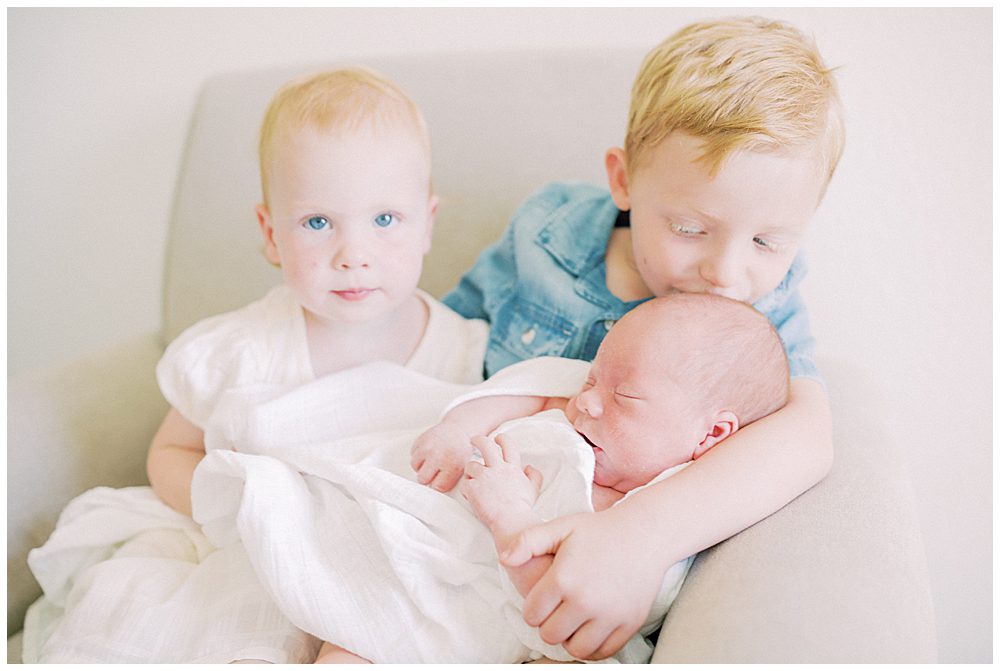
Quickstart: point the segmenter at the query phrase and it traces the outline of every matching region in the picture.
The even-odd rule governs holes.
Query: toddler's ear
[[[626,167],[624,149],[614,146],[605,153],[605,166],[607,174],[609,188],[614,202],[620,210],[631,210],[628,185],[628,177]]]
[[[704,438],[699,444],[692,455],[692,460],[696,460],[710,449],[734,433],[739,429],[739,421],[736,415],[729,411],[722,411],[716,416],[713,423],[709,428]]]
[[[274,232],[271,220],[269,209],[266,204],[262,203],[257,205],[255,209],[264,242],[264,254],[268,261],[274,265],[280,267],[280,258],[276,244],[274,240]]]

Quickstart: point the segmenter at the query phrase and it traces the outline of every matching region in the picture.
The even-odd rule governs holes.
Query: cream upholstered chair
[[[923,549],[906,481],[890,431],[883,423],[879,395],[849,361],[821,360],[834,410],[836,462],[830,476],[778,513],[700,555],[659,636],[654,661],[713,662],[933,662],[936,652],[933,617]],[[90,487],[144,484],[145,450],[166,409],[154,381],[154,367],[166,343],[198,319],[248,303],[280,279],[260,254],[253,208],[259,197],[255,142],[258,123],[269,97],[287,78],[324,67],[220,75],[206,83],[195,110],[179,178],[164,272],[162,330],[64,367],[11,379],[8,390],[8,616],[8,657],[19,657],[18,632],[26,608],[40,591],[24,565],[27,551],[45,541],[66,501]],[[428,119],[434,145],[434,180],[441,202],[433,250],[426,262],[422,286],[438,296],[451,288],[485,245],[497,238],[518,203],[541,184],[558,179],[603,182],[602,151],[622,140],[631,81],[643,54],[639,52],[544,51],[425,56],[365,63],[391,77],[412,95]]]

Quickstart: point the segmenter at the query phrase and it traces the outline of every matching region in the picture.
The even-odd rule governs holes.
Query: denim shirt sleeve
[[[814,379],[826,385],[815,362],[816,341],[811,332],[808,313],[803,300],[797,289],[788,294],[786,301],[776,309],[767,315],[774,325],[784,345],[788,359],[791,378],[802,377]]]
[[[785,347],[791,378],[804,377],[814,379],[825,386],[825,382],[815,362],[816,341],[812,335],[808,313],[798,288],[807,271],[807,267],[804,257],[800,254],[793,262],[781,284],[770,294],[753,305],[767,316],[776,329]]]

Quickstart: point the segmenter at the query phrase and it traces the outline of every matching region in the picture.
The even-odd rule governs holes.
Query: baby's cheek
[[[573,396],[575,397],[570,398],[564,410],[565,414],[567,418],[570,423],[574,423],[579,413],[578,409],[576,407],[576,403],[577,397]]]

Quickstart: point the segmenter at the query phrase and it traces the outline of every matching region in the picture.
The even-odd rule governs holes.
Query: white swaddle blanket
[[[521,617],[521,598],[498,562],[491,536],[456,489],[446,495],[417,483],[409,465],[410,445],[449,405],[489,394],[573,395],[580,389],[589,365],[555,358],[523,362],[470,389],[451,385],[389,364],[374,364],[320,380],[270,400],[254,399],[252,389],[230,395],[219,408],[224,417],[206,437],[209,453],[196,472],[192,494],[195,516],[210,540],[221,548],[241,541],[257,576],[281,610],[297,627],[376,662],[515,662],[542,656],[572,660],[561,647],[546,645]],[[544,484],[534,510],[545,519],[591,510],[593,452],[557,410],[504,424],[499,430],[518,443],[523,460],[543,472]],[[670,570],[650,620],[654,629],[678,590],[690,563],[685,560]],[[616,657],[620,661],[647,662],[652,648],[637,634]]]
[[[522,600],[498,562],[491,537],[456,490],[445,495],[417,483],[408,462],[412,441],[455,403],[487,394],[571,395],[578,391],[586,375],[587,363],[551,358],[521,362],[475,387],[446,383],[398,366],[379,362],[334,374],[288,392],[249,388],[233,390],[221,401],[206,426],[206,457],[196,471],[192,492],[195,522],[167,508],[148,487],[90,490],[69,504],[48,542],[29,556],[29,564],[46,593],[29,611],[25,632],[25,661],[129,662],[156,661],[212,662],[253,657],[278,662],[310,661],[319,643],[304,631],[378,662],[513,662],[544,655],[554,659],[571,659],[561,647],[546,645],[521,617]],[[535,509],[545,519],[590,509],[593,453],[558,411],[508,423],[499,429],[518,441],[524,460],[542,471],[545,481]],[[691,560],[672,566],[642,634],[655,630],[680,587]],[[619,661],[647,661],[652,649],[638,634],[613,658]]]

